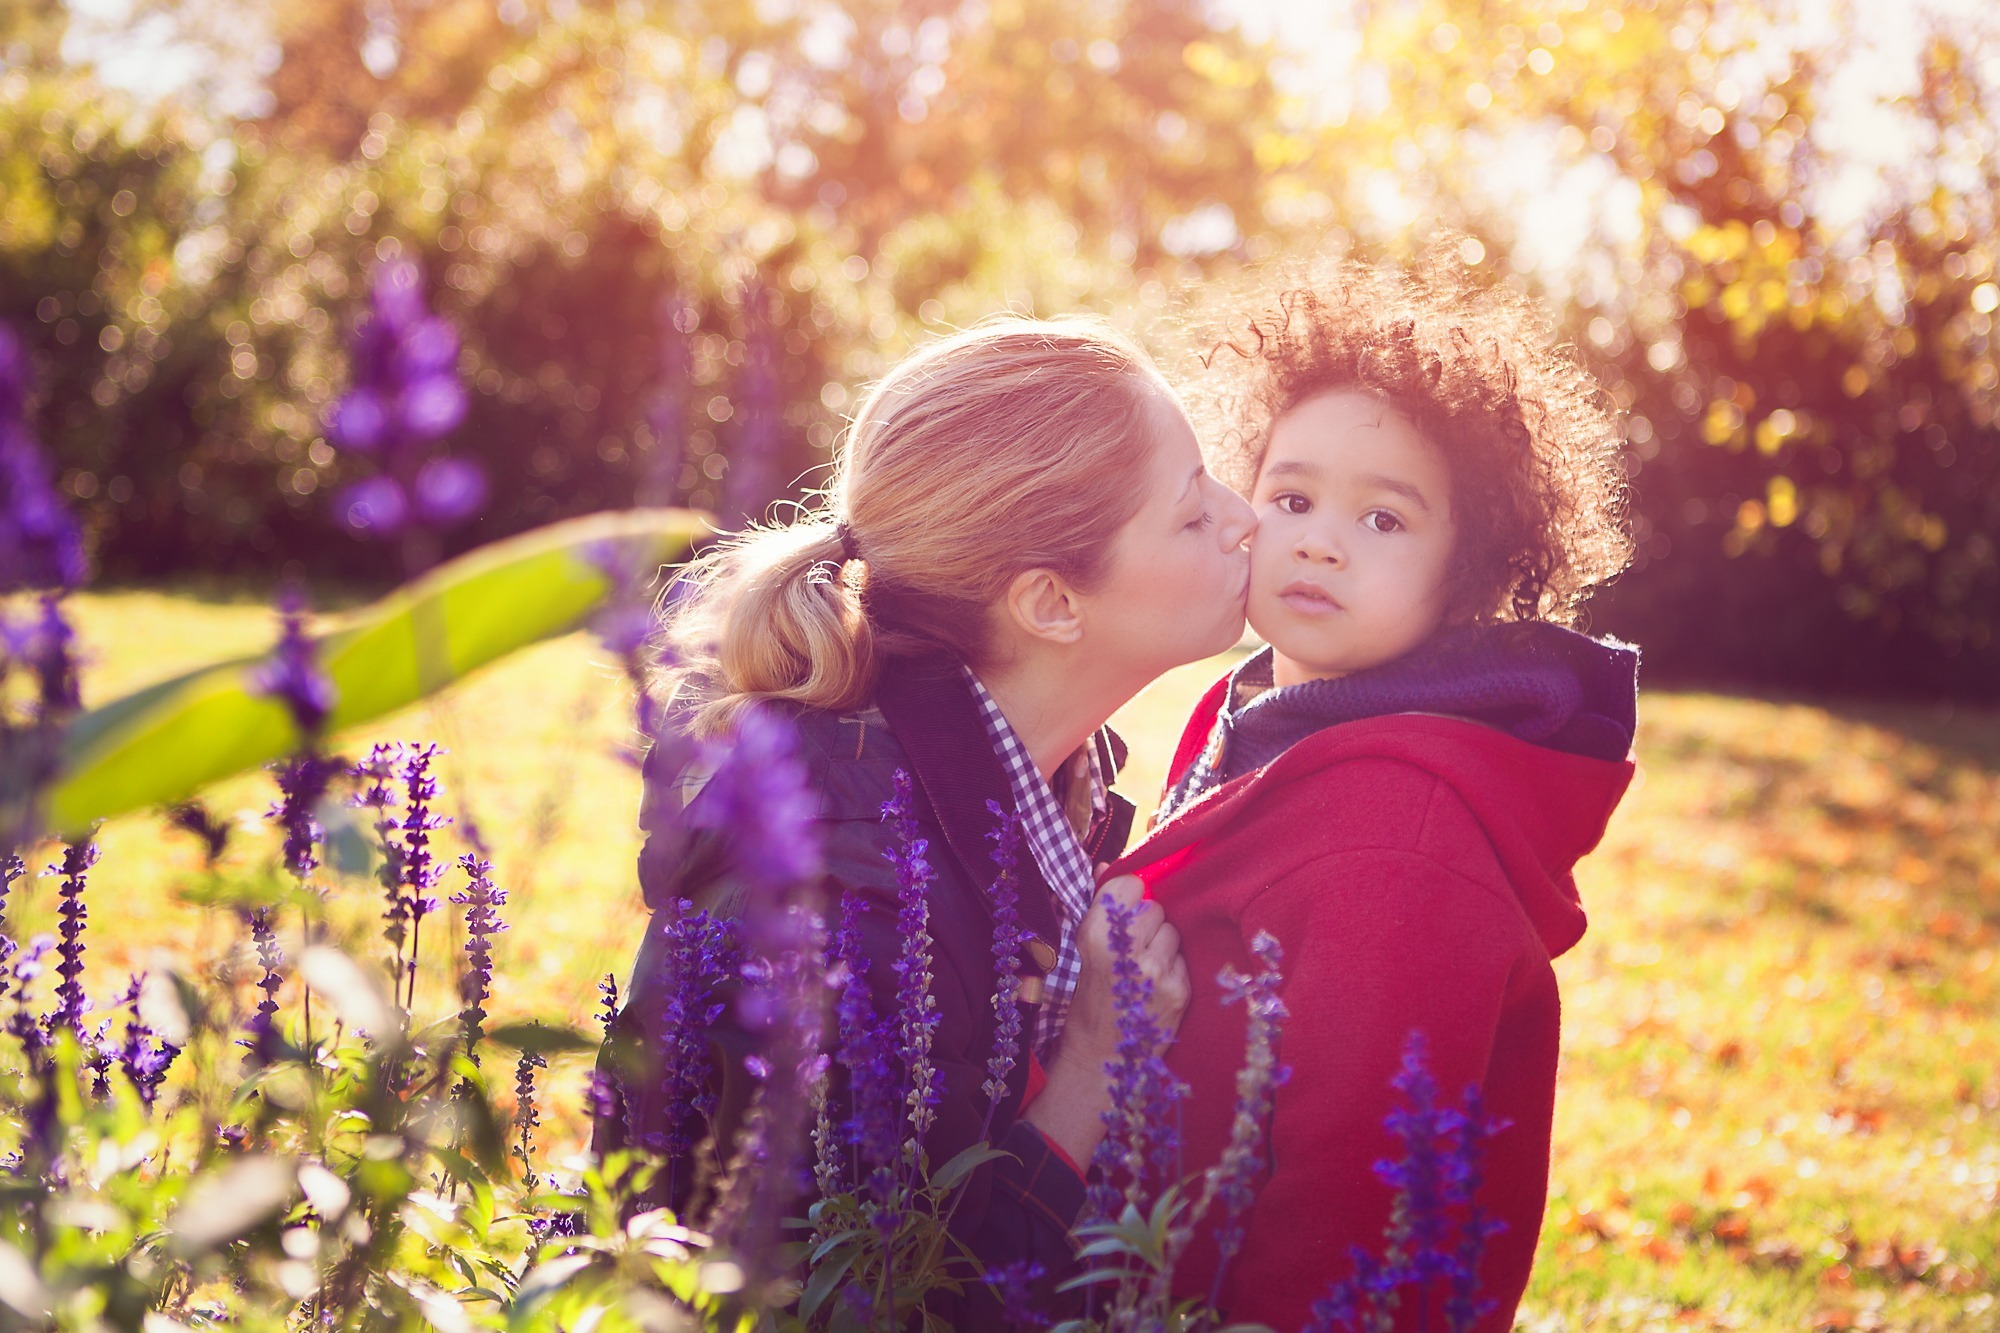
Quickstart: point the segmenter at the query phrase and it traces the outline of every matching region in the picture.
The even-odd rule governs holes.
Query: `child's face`
[[[1276,684],[1333,678],[1391,661],[1416,647],[1440,627],[1447,611],[1445,584],[1456,535],[1448,472],[1438,449],[1392,406],[1366,393],[1345,390],[1320,394],[1293,407],[1275,422],[1251,499],[1260,523],[1252,540],[1248,615],[1251,626],[1274,648]]]

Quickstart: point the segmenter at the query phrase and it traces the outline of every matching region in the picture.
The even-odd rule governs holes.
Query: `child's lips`
[[[1279,591],[1279,599],[1298,613],[1317,616],[1333,614],[1343,609],[1340,603],[1322,588],[1305,580],[1294,580]]]

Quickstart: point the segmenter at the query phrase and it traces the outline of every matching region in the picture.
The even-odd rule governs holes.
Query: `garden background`
[[[1591,626],[1644,647],[1640,784],[1581,878],[1593,930],[1561,967],[1569,1011],[1553,1205],[1525,1318],[1531,1327],[1990,1328],[2000,1319],[2000,711],[2000,217],[2000,21],[1979,4],[1399,0],[1322,6],[1134,0],[585,3],[581,0],[14,0],[0,15],[0,318],[25,340],[37,390],[27,413],[90,544],[96,589],[75,599],[87,704],[272,641],[279,583],[308,579],[322,609],[367,601],[413,568],[558,518],[636,504],[698,507],[732,525],[809,486],[860,386],[926,334],[1002,308],[1100,311],[1137,333],[1197,398],[1203,370],[1185,322],[1288,258],[1334,250],[1395,259],[1449,226],[1467,260],[1546,299],[1626,414],[1637,563],[1593,608]],[[615,660],[582,634],[539,645],[407,713],[332,738],[348,754],[388,736],[441,740],[450,812],[485,832],[512,904],[495,971],[495,1014],[582,1019],[637,937],[635,776],[614,753],[631,731]],[[460,329],[470,410],[442,447],[483,473],[484,506],[437,542],[370,541],[369,459],[328,432],[372,272],[398,257],[419,263],[429,300]],[[212,874],[250,876],[271,858],[263,778],[237,777],[206,796],[244,827],[219,872],[152,815],[108,823],[94,946],[107,967],[175,964],[247,988],[242,941],[218,938],[198,905]],[[1207,666],[1182,671],[1126,711],[1143,802]],[[579,1141],[580,1064],[551,1074],[551,1134]],[[50,891],[22,887],[21,932],[52,919]]]

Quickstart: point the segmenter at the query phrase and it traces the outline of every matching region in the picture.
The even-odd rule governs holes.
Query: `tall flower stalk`
[[[344,761],[324,754],[319,743],[338,694],[320,664],[317,644],[306,631],[306,599],[296,586],[288,586],[280,598],[280,638],[268,660],[251,674],[252,691],[280,700],[289,714],[300,738],[292,754],[273,767],[280,796],[268,815],[283,830],[283,861],[300,886],[301,937],[308,948],[317,941],[313,907],[317,896],[311,883],[324,833],[317,811],[333,781],[347,769]],[[275,1046],[276,993],[282,984],[282,955],[276,942],[274,914],[267,908],[251,913],[252,936],[263,971],[258,986],[265,992],[250,1023],[251,1061],[266,1063]],[[313,1048],[312,1002],[309,989],[301,1000],[307,1051]],[[207,831],[206,819],[183,824],[209,839],[211,865],[222,843]]]
[[[57,991],[58,1005],[50,1016],[48,1026],[51,1033],[66,1027],[81,1041],[87,1037],[82,1022],[90,1006],[82,984],[88,911],[84,899],[88,873],[99,855],[95,844],[87,841],[66,846],[62,861],[48,868],[62,877],[58,892],[59,938],[57,971],[62,979]]]
[[[424,299],[422,275],[415,263],[401,258],[384,261],[374,273],[369,312],[358,327],[354,341],[352,384],[330,414],[329,435],[341,449],[378,460],[378,472],[339,491],[334,501],[339,520],[359,537],[401,540],[406,575],[418,573],[438,558],[438,532],[460,525],[484,507],[489,486],[483,469],[471,460],[439,454],[436,446],[462,423],[470,403],[458,373],[459,335],[450,322],[432,313]]]
[[[1163,1186],[1177,1179],[1180,1153],[1179,1104],[1186,1087],[1169,1071],[1164,1058],[1168,1035],[1150,1012],[1153,988],[1137,961],[1130,929],[1139,909],[1113,903],[1107,907],[1108,938],[1113,958],[1112,992],[1119,1036],[1113,1059],[1105,1064],[1111,1087],[1112,1108],[1102,1116],[1108,1132],[1092,1157],[1097,1176],[1088,1193],[1087,1213],[1098,1220],[1116,1217],[1121,1204],[1146,1212],[1155,1182]]]
[[[1398,1071],[1391,1083],[1405,1103],[1385,1116],[1384,1124],[1403,1145],[1399,1157],[1376,1162],[1375,1175],[1395,1191],[1381,1255],[1354,1248],[1354,1273],[1330,1286],[1325,1296],[1314,1302],[1306,1333],[1330,1333],[1335,1329],[1371,1331],[1391,1327],[1406,1295],[1417,1303],[1422,1320],[1438,1309],[1450,1333],[1465,1333],[1492,1304],[1479,1297],[1478,1267],[1487,1240],[1504,1229],[1504,1223],[1487,1215],[1477,1202],[1487,1141],[1509,1123],[1486,1115],[1477,1087],[1469,1087],[1456,1108],[1439,1104],[1437,1085],[1429,1070],[1427,1041],[1419,1030],[1410,1033]]]
[[[431,768],[442,751],[434,744],[377,744],[351,772],[367,784],[354,802],[374,812],[373,826],[384,860],[380,878],[384,889],[384,940],[390,947],[394,999],[407,1012],[413,1010],[422,920],[437,910],[436,889],[442,873],[430,846],[432,834],[452,821],[434,812],[440,787]]]
[[[997,874],[986,890],[994,920],[991,950],[997,979],[992,1004],[996,1018],[995,1049],[987,1064],[987,1078],[982,1087],[989,1100],[981,1137],[990,1137],[995,1114],[1007,1091],[1007,1080],[1019,1056],[1023,1029],[1019,1005],[1020,980],[1020,952],[1027,933],[1020,921],[1018,860],[1021,834],[1020,816],[990,800],[986,804],[997,825],[987,836],[994,845],[991,855]]]
[[[936,877],[927,859],[928,841],[917,834],[912,780],[907,772],[898,768],[893,777],[893,797],[883,806],[882,817],[896,833],[896,846],[885,854],[895,869],[898,889],[900,955],[892,966],[897,976],[898,1053],[904,1066],[908,1115],[914,1151],[904,1173],[904,1184],[913,1186],[923,1138],[933,1122],[940,1093],[931,1051],[940,1016],[932,989],[932,944],[929,928],[929,892]]]
[[[63,731],[78,708],[75,638],[62,609],[62,595],[83,582],[87,571],[81,532],[54,487],[50,463],[28,427],[27,409],[31,391],[27,348],[11,327],[0,325],[0,599],[27,592],[37,594],[31,611],[19,618],[0,604],[0,688],[18,669],[32,679],[31,697],[24,712],[0,697],[0,856],[23,850],[40,834],[41,794],[56,773]]]
[[[507,902],[507,892],[493,885],[490,861],[469,854],[461,856],[458,864],[467,876],[467,888],[450,896],[450,901],[463,907],[466,932],[466,965],[460,981],[463,1052],[474,1065],[479,1064],[478,1045],[484,1033],[485,1005],[492,992],[492,943],[494,936],[508,928],[497,910]]]

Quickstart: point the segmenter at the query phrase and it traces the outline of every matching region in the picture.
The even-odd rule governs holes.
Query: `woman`
[[[1227,649],[1242,632],[1250,509],[1207,474],[1183,409],[1143,353],[1100,323],[1003,318],[930,345],[900,363],[868,394],[847,436],[822,512],[780,529],[752,531],[696,562],[669,624],[673,705],[698,734],[720,734],[747,704],[777,705],[793,715],[821,809],[828,906],[849,888],[864,894],[863,954],[895,958],[895,879],[881,813],[899,769],[912,778],[917,834],[929,841],[939,1107],[925,1150],[936,1165],[979,1139],[988,1103],[982,1087],[994,1040],[989,801],[1022,818],[1020,914],[1031,937],[1020,958],[1033,1060],[1016,1064],[994,1120],[993,1137],[1009,1155],[977,1173],[954,1215],[954,1230],[988,1266],[1039,1262],[1053,1280],[1063,1266],[1109,1095],[1102,1069],[1116,1047],[1103,903],[1139,901],[1136,879],[1111,884],[1094,900],[1093,866],[1116,858],[1129,831],[1131,807],[1107,791],[1122,749],[1103,725],[1113,712],[1166,669]],[[1175,1027],[1189,989],[1175,933],[1149,904],[1134,923],[1134,940],[1163,1025]],[[654,911],[680,898],[714,907],[727,877],[694,848],[671,860],[642,855],[641,881]],[[657,1073],[628,1057],[618,1070],[627,1105],[598,1123],[599,1150],[618,1147],[661,1116]],[[620,1028],[635,1052],[658,1027],[665,980],[656,928],[643,943]],[[749,1080],[724,1031],[718,1033],[717,1138],[727,1144]],[[648,772],[648,804],[682,800],[671,773]],[[872,967],[879,1008],[890,1008],[891,970]]]

